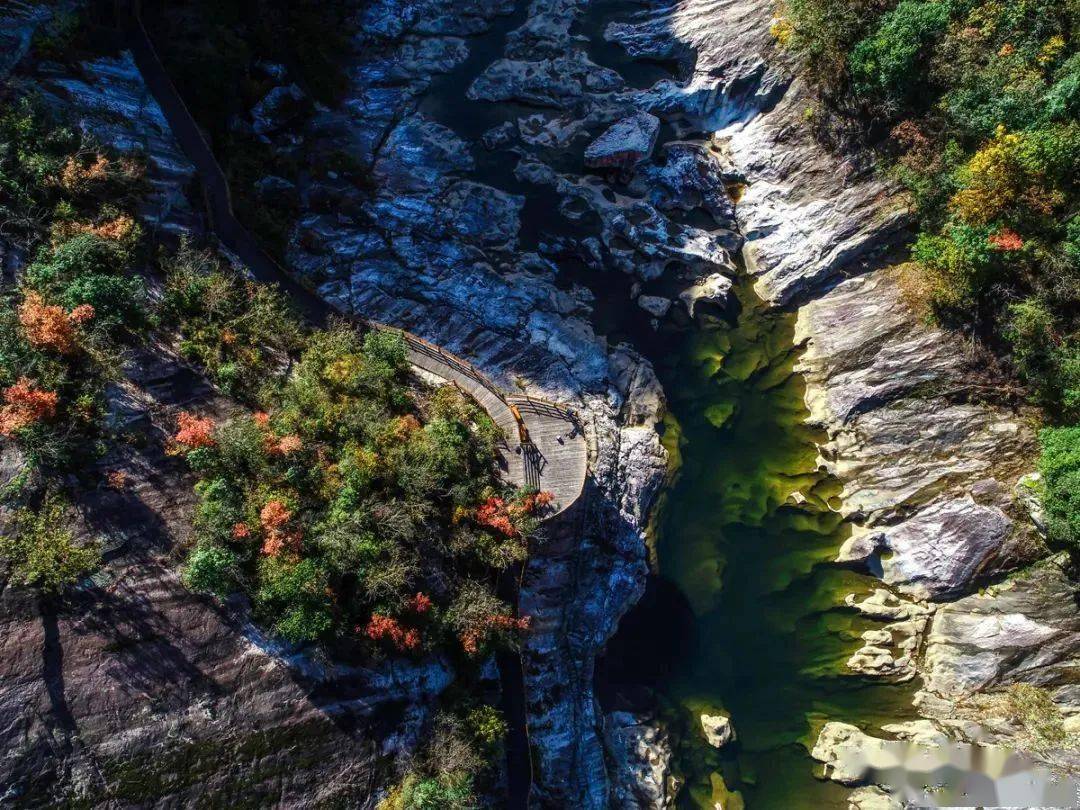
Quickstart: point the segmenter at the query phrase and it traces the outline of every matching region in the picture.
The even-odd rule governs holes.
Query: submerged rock
[[[702,714],[699,719],[708,744],[716,748],[723,748],[736,739],[736,734],[730,718],[725,716]]]
[[[630,169],[649,158],[654,148],[659,130],[659,118],[645,112],[640,112],[632,116],[622,119],[610,127],[587,147],[584,154],[585,165],[592,168],[615,168]]]
[[[659,296],[647,295],[640,295],[637,300],[638,306],[655,317],[660,318],[664,317],[670,309],[673,303],[671,299]]]

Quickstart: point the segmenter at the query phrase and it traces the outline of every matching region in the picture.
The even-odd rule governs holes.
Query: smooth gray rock
[[[881,529],[879,550],[889,552],[881,563],[884,581],[919,599],[941,599],[962,594],[970,589],[977,578],[993,573],[998,569],[996,563],[1009,549],[1008,541],[1013,531],[1013,522],[997,507],[979,505],[970,496],[962,498],[936,501],[895,526]]]
[[[615,123],[587,146],[584,155],[585,165],[592,168],[615,168],[630,169],[651,157],[659,130],[659,118],[646,112],[640,112]]]

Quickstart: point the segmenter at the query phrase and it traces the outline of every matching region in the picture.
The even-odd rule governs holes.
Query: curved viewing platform
[[[556,510],[546,516],[548,520],[572,507],[583,491],[587,474],[588,452],[583,426],[575,413],[567,407],[528,395],[505,393],[474,365],[415,335],[395,327],[367,319],[359,319],[368,327],[395,332],[403,337],[411,364],[455,386],[473,397],[503,431],[507,442],[501,450],[501,478],[511,486],[551,492]],[[182,150],[194,164],[202,183],[211,228],[226,248],[235,254],[257,280],[277,285],[312,322],[323,325],[336,310],[289,275],[259,244],[234,215],[227,179],[203,134],[170,79],[140,19],[137,3],[120,3],[128,45],[151,94],[161,110]]]

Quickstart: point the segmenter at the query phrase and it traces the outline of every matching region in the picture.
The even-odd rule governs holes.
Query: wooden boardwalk
[[[544,518],[549,519],[569,508],[581,495],[586,480],[588,449],[579,419],[570,409],[535,397],[505,393],[472,364],[415,335],[382,323],[364,320],[369,327],[400,333],[405,342],[411,364],[459,387],[473,397],[503,431],[507,439],[501,451],[503,480],[512,486],[552,492],[556,509]],[[153,98],[161,109],[183,151],[194,164],[201,180],[211,227],[222,244],[235,254],[256,279],[278,285],[306,317],[322,326],[334,311],[326,302],[292,278],[266,252],[235,217],[226,178],[207,141],[168,76],[140,19],[138,2],[119,3],[121,17],[126,16],[129,48]]]
[[[570,409],[535,397],[506,394],[472,364],[406,331],[377,322],[367,321],[369,326],[401,335],[405,342],[410,362],[416,367],[455,385],[473,397],[502,430],[507,439],[506,444],[500,451],[502,456],[502,475],[505,481],[517,487],[552,492],[556,509],[548,517],[563,512],[575,502],[583,490],[587,473],[587,446],[580,420]]]

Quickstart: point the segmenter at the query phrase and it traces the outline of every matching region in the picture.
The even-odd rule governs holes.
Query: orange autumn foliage
[[[94,162],[87,166],[75,156],[69,157],[60,174],[59,183],[62,188],[71,193],[85,193],[93,184],[105,180],[108,176],[110,161],[104,156],[99,154],[95,156]]]
[[[72,354],[78,347],[76,327],[94,318],[94,307],[88,304],[81,305],[68,314],[61,306],[45,304],[44,300],[37,292],[29,292],[18,310],[19,321],[30,344],[36,347],[49,349],[62,354]]]
[[[134,219],[127,215],[121,215],[97,225],[90,223],[63,220],[54,224],[51,231],[53,244],[57,245],[74,236],[89,233],[109,241],[122,241],[128,238],[135,230],[136,224]]]
[[[179,414],[177,418],[178,430],[174,437],[176,443],[190,449],[214,446],[216,442],[213,437],[214,423],[211,418],[200,418],[188,412],[184,411]]]
[[[1024,241],[1022,237],[1014,231],[1008,228],[1003,228],[990,236],[988,240],[990,245],[995,248],[1002,251],[1009,252],[1021,250],[1024,246]]]
[[[518,531],[511,521],[508,508],[503,499],[492,496],[476,509],[475,519],[479,524],[495,530],[508,537],[514,537],[518,536]]]
[[[262,509],[260,513],[260,520],[264,528],[269,531],[279,529],[287,523],[292,516],[285,504],[278,500],[270,500]]]
[[[419,631],[412,628],[406,628],[395,618],[381,614],[374,613],[363,632],[374,641],[388,640],[401,652],[414,650],[420,646],[421,638]]]
[[[298,530],[285,531],[278,529],[272,529],[267,532],[261,551],[265,555],[274,557],[284,554],[295,555],[299,553],[302,541],[302,533]]]
[[[288,435],[281,438],[276,445],[276,452],[281,455],[288,455],[300,451],[303,446],[302,440],[299,436],[293,435]]]
[[[407,605],[409,609],[418,614],[426,614],[432,605],[432,600],[422,592],[418,592],[413,598],[408,601]]]
[[[474,655],[479,652],[481,644],[491,631],[498,631],[523,632],[529,629],[531,622],[531,616],[524,616],[517,618],[504,614],[490,614],[482,619],[479,625],[467,628],[459,635],[459,639],[465,652],[470,655]]]
[[[112,489],[117,490],[122,490],[126,489],[129,481],[129,476],[127,472],[123,470],[111,470],[106,475],[107,486]]]
[[[10,438],[20,430],[38,422],[54,417],[58,403],[58,396],[55,392],[45,391],[35,387],[31,380],[23,376],[13,385],[4,390],[3,397],[5,403],[0,409],[0,435]]]

